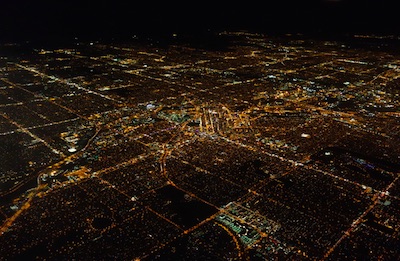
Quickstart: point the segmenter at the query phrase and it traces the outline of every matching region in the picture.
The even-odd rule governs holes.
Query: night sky
[[[168,1],[160,3],[156,1],[93,0],[2,0],[0,4],[0,21],[1,39],[58,39],[78,36],[83,38],[110,37],[129,37],[135,34],[158,35],[167,35],[173,33],[190,33],[194,34],[210,30],[246,30],[267,33],[306,33],[320,35],[332,35],[346,33],[375,33],[380,34],[399,33],[400,29],[396,20],[396,9],[393,1],[379,0],[317,0],[243,1],[189,1],[185,4]]]

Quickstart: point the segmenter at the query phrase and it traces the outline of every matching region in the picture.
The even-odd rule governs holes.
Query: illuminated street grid
[[[350,260],[357,259],[396,260],[400,255],[399,241],[400,225],[400,123],[400,55],[377,44],[354,47],[343,42],[305,40],[298,36],[272,37],[242,32],[226,33],[215,36],[227,42],[225,47],[210,49],[179,43],[166,46],[140,42],[128,44],[78,43],[62,49],[33,49],[16,56],[18,45],[4,45],[0,61],[0,209],[1,231],[0,258],[24,260],[34,258],[56,260],[66,259],[173,260],[290,260]]]

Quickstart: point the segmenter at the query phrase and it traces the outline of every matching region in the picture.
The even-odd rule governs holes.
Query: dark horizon
[[[395,26],[395,8],[389,1],[329,0],[295,1],[290,0],[260,4],[254,1],[223,3],[191,3],[184,6],[172,2],[159,4],[154,2],[138,3],[115,0],[87,1],[72,0],[68,1],[54,1],[44,0],[38,1],[16,0],[2,3],[0,23],[1,40],[42,40],[46,41],[67,39],[73,37],[78,37],[86,39],[105,38],[128,38],[134,35],[146,35],[154,37],[169,35],[173,33],[194,34],[200,34],[209,31],[238,30],[245,30],[264,33],[302,33],[315,35],[332,36],[353,33],[391,34],[398,34],[400,29]]]

